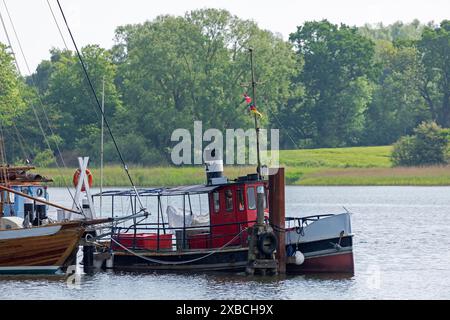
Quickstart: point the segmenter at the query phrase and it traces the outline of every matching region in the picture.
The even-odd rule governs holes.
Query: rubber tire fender
[[[258,243],[257,243],[259,251],[267,256],[269,256],[273,254],[273,253],[276,249],[278,244],[278,240],[274,233],[270,232],[268,232],[261,234],[258,238]],[[270,243],[269,247],[264,244],[266,243],[268,242]]]

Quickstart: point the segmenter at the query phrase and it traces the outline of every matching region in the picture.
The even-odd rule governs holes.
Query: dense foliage
[[[414,131],[414,135],[410,135],[402,137],[394,144],[394,148],[392,154],[392,161],[395,166],[412,166],[435,165],[443,164],[447,163],[446,157],[449,143],[447,135],[448,135],[448,131],[443,129],[434,122],[426,123],[424,122],[417,127]]]
[[[161,16],[146,23],[117,27],[114,46],[109,50],[92,44],[83,48],[82,52],[98,96],[101,96],[103,81],[105,85],[105,111],[126,161],[139,164],[170,164],[171,134],[177,127],[192,130],[194,121],[203,121],[203,129],[252,128],[252,120],[242,102],[243,93],[249,92],[250,68],[248,48],[254,48],[257,79],[259,83],[257,106],[264,116],[262,120],[264,127],[281,129],[281,147],[287,149],[302,147],[336,147],[391,144],[403,136],[413,134],[416,127],[424,121],[433,121],[445,128],[450,127],[450,21],[443,21],[438,25],[424,25],[416,21],[409,24],[398,23],[388,26],[368,25],[358,28],[345,25],[335,25],[325,20],[306,22],[290,35],[289,41],[284,41],[280,36],[259,28],[254,22],[240,19],[223,10],[205,9],[190,12],[181,17]],[[18,163],[28,159],[47,164],[49,150],[60,150],[67,162],[75,161],[75,155],[86,154],[97,162],[99,156],[100,116],[75,54],[66,50],[52,49],[50,59],[41,62],[33,75],[21,80],[16,72],[9,49],[2,45],[0,49],[0,117],[5,139],[8,161]],[[105,156],[107,162],[117,162],[117,156],[110,139],[105,138]],[[41,129],[47,134],[44,140]]]
[[[6,47],[0,43],[0,116],[1,126],[12,125],[12,121],[16,116],[22,112],[25,107],[21,90],[23,87],[20,82],[14,66],[13,57],[6,52]]]

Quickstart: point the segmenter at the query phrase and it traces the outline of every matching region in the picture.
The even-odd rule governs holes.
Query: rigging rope
[[[268,109],[270,112],[274,117],[280,126],[280,127],[284,127],[283,126],[281,122],[278,117],[277,117],[275,112],[271,110],[270,106]],[[299,147],[292,137],[289,133],[289,132],[286,127],[285,129],[287,130],[285,132],[292,142],[297,149],[301,149]]]
[[[52,16],[57,28],[64,45],[68,52],[69,50],[67,44],[63,35],[60,27],[53,10],[50,4],[49,0],[46,0],[48,6]]]
[[[8,185],[8,179],[7,168],[6,155],[4,145],[3,125],[1,121],[0,124],[0,159],[2,162],[2,171],[4,183],[6,185]],[[8,202],[9,200],[9,196],[7,200]]]
[[[0,18],[3,28],[5,32],[6,37],[10,48],[12,52],[13,57],[16,65],[17,71],[18,69],[19,74],[21,74],[20,68],[14,51],[12,46],[8,32],[0,9]]]
[[[18,45],[27,70],[29,74],[40,105],[42,109],[51,133],[53,136],[54,133],[45,109],[43,101],[39,92],[33,75],[29,66],[28,61],[26,57],[19,37],[16,31],[12,18],[5,0],[2,0],[11,25]],[[49,150],[53,150],[44,130],[36,109],[32,103],[30,105],[32,109],[38,123],[40,130],[49,149]],[[55,156],[55,162],[64,183],[72,199],[74,204],[79,211],[82,212],[81,208],[79,206],[76,202],[74,197],[64,176],[62,172],[61,168]],[[54,142],[62,162],[64,168],[67,168],[61,151],[58,144],[56,140]],[[17,70],[22,76],[20,69]],[[17,65],[17,59],[16,62]]]
[[[25,140],[21,134],[20,133],[17,127],[13,121],[13,127],[17,136],[18,142],[25,160],[26,160],[27,165],[29,163],[30,155],[33,153],[28,145],[26,145]],[[28,149],[28,153],[25,149],[26,146]]]
[[[96,104],[103,118],[105,124],[112,139],[114,145],[124,169],[131,184],[133,188],[139,203],[141,211],[148,213],[146,208],[144,207],[139,194],[131,176],[129,172],[127,164],[125,162],[112,131],[112,130],[102,108],[99,100],[89,75],[83,58],[79,50],[65,15],[62,7],[59,0],[56,0],[67,29],[70,35],[70,37],[75,48],[76,52],[84,73],[86,79],[93,95],[95,99]]]

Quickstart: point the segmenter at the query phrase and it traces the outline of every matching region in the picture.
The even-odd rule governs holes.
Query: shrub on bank
[[[448,149],[449,142],[448,137],[448,130],[444,130],[434,122],[422,122],[414,131],[414,135],[401,137],[395,144],[391,155],[391,159],[394,166],[416,166],[433,165],[446,164],[447,162],[446,156]]]
[[[45,168],[56,166],[55,157],[52,151],[48,149],[45,149],[45,150],[38,153],[35,157],[33,161],[33,164],[38,167],[43,167]]]

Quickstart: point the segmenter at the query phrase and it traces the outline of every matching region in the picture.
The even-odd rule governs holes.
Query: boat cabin
[[[41,198],[47,202],[49,198],[46,183],[53,181],[38,174],[34,174],[27,172],[35,168],[31,166],[17,167],[4,166],[0,168],[0,184],[14,190],[31,196],[35,198]],[[47,218],[47,206],[37,203],[22,196],[5,191],[0,191],[0,218],[7,218],[14,217],[18,221],[27,220],[30,224],[39,225],[41,221]]]

